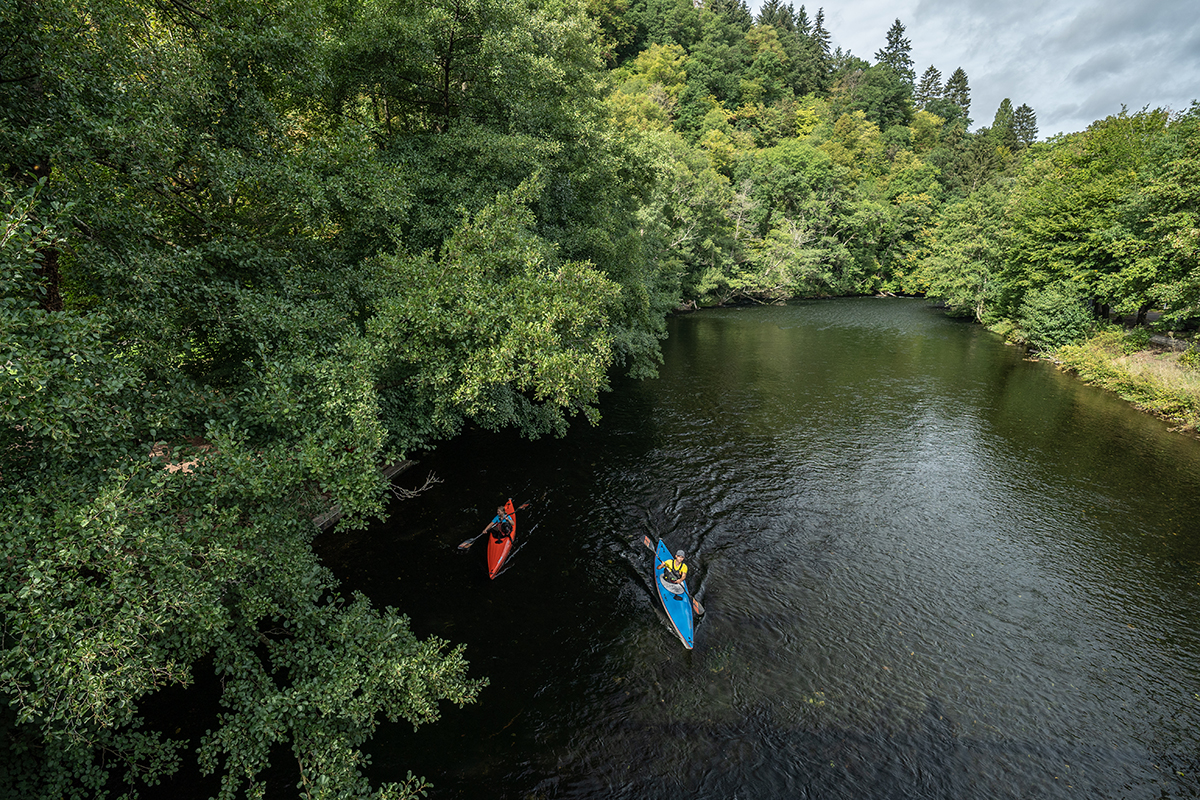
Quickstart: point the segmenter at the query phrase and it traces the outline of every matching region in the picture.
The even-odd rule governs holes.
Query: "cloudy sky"
[[[966,71],[971,89],[973,127],[990,124],[1000,103],[1007,96],[1015,106],[1028,103],[1036,112],[1040,139],[1057,133],[1083,130],[1091,122],[1119,112],[1123,103],[1132,113],[1146,106],[1186,110],[1194,99],[1200,99],[1200,2],[1193,0],[931,0],[803,0],[811,19],[822,5],[834,45],[874,63],[874,54],[886,44],[886,32],[897,17],[904,24],[918,78],[931,63],[946,77],[959,65]]]

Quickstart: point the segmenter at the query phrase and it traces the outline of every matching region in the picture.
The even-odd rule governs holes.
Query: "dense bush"
[[[1046,352],[1087,337],[1093,327],[1093,320],[1083,299],[1067,286],[1061,284],[1028,292],[1021,305],[1019,315],[1019,325],[1025,340],[1035,350]]]
[[[1152,333],[1144,328],[1135,328],[1126,332],[1124,336],[1123,347],[1124,352],[1129,354],[1147,349],[1150,345]]]

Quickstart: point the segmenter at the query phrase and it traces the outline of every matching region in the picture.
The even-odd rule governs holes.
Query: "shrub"
[[[1060,284],[1041,289],[1033,290],[1026,295],[1021,305],[1017,323],[1024,332],[1026,342],[1035,350],[1046,352],[1086,338],[1092,329],[1093,320],[1082,297],[1067,285]]]
[[[1123,352],[1129,354],[1149,349],[1152,335],[1150,331],[1143,328],[1134,328],[1125,333],[1123,344]]]

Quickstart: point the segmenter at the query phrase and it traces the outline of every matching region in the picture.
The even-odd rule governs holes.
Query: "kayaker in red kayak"
[[[504,505],[497,507],[496,516],[500,521],[494,520],[485,526],[484,533],[491,533],[497,541],[501,540],[511,535],[513,527],[512,518],[506,513]]]

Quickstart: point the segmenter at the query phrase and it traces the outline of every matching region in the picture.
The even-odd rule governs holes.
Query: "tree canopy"
[[[4,205],[0,467],[5,521],[0,686],[8,701],[2,722],[10,743],[5,794],[91,797],[123,784],[153,783],[179,766],[182,748],[199,746],[200,767],[221,776],[223,798],[257,793],[273,745],[291,750],[307,796],[414,796],[423,782],[369,788],[361,746],[384,717],[423,725],[439,717],[441,701],[472,703],[485,681],[469,677],[462,647],[414,636],[404,614],[340,592],[313,552],[314,516],[336,504],[349,528],[382,514],[391,491],[379,468],[456,433],[466,422],[536,435],[561,431],[576,413],[592,418],[611,366],[652,373],[668,295],[654,269],[637,259],[636,211],[642,191],[607,120],[601,87],[602,44],[584,10],[561,2],[530,8],[509,2],[397,4],[384,1],[241,3],[6,2],[0,58]],[[220,724],[199,744],[145,728],[138,707],[158,689],[193,684],[198,668],[217,674],[222,683]]]

